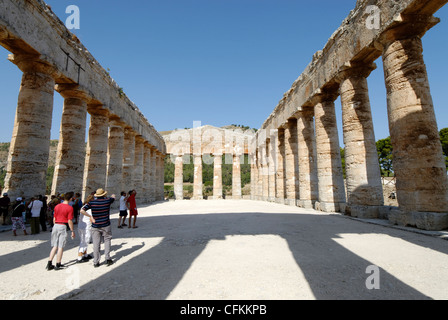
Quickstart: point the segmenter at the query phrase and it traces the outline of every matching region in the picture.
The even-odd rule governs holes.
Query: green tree
[[[448,128],[444,128],[439,133],[442,145],[443,152],[445,157],[445,161],[447,169],[448,171]]]
[[[382,174],[388,177],[392,174],[393,174],[393,149],[390,137],[388,137],[388,138],[377,141],[377,143],[376,144],[379,158],[379,162]]]

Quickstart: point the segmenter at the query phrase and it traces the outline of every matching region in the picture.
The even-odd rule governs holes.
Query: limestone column
[[[193,159],[194,157],[194,177],[193,196],[193,200],[202,200],[203,198],[203,179],[202,174],[203,176],[202,169],[202,155],[200,154],[194,154]]]
[[[136,134],[131,128],[127,127],[124,132],[124,139],[123,162],[123,172],[122,170],[123,178],[123,187],[126,192],[135,189],[133,181],[134,172],[133,168],[135,159],[135,142]]]
[[[380,207],[384,205],[384,200],[379,163],[369,98],[367,79],[368,75],[377,67],[374,65],[366,65],[368,66],[353,67],[343,72],[342,77],[342,82],[340,88],[342,108],[343,131],[345,148],[346,180],[347,192],[347,208],[346,212],[356,217],[371,218],[378,218]]]
[[[334,101],[337,95],[333,95],[322,94],[318,98],[315,108],[315,121],[316,141],[317,163],[318,179],[319,201],[316,208],[326,212],[337,212],[345,210],[345,191],[340,151],[339,139],[335,111]]]
[[[87,113],[87,98],[82,92],[77,90],[77,86],[65,85],[58,85],[57,89],[64,99],[64,103],[60,129],[60,132],[51,194],[71,192],[82,193],[86,147],[85,137]]]
[[[404,39],[390,36],[384,45],[383,59],[387,96],[388,112],[391,140],[393,146],[394,168],[396,179],[397,197],[400,209],[404,212],[403,220],[395,222],[402,224],[415,225],[422,229],[439,230],[448,227],[448,190],[446,168],[441,146],[434,110],[425,63],[424,64],[422,42],[418,36],[405,36]]]
[[[295,206],[297,198],[298,190],[298,162],[297,155],[298,157],[297,148],[297,119],[289,119],[284,132],[285,150],[285,160],[286,190],[286,197],[285,204]]]
[[[143,186],[143,178],[144,162],[143,164],[144,156],[144,139],[140,136],[136,136],[135,144],[135,148],[133,172],[133,187],[137,192],[137,198],[140,202]]]
[[[256,176],[257,176],[256,167],[256,158],[254,154],[252,154],[250,155],[251,167],[251,191],[250,198],[251,200],[255,200],[255,193],[254,195]]]
[[[151,145],[149,152],[149,202],[154,203],[156,200],[156,150]]]
[[[258,201],[260,201],[262,200],[263,190],[263,179],[262,154],[260,146],[258,146],[257,150],[256,154],[257,152],[257,179],[256,196]]]
[[[298,152],[299,176],[299,193],[300,195],[299,206],[305,208],[314,208],[315,203],[318,199],[318,187],[317,168],[316,149],[314,123],[314,109],[302,111],[299,115],[297,120]]]
[[[184,155],[180,154],[176,156],[175,165],[174,189],[174,191],[176,200],[183,200],[184,198],[183,185],[184,180],[183,179],[183,156]]]
[[[261,170],[262,178],[261,176],[262,182],[262,191],[261,198],[262,196],[262,201],[268,201],[269,195],[269,177],[268,156],[268,148],[267,143],[268,142],[264,141],[262,146],[261,147],[261,164],[262,172]]]
[[[164,154],[160,152],[158,155],[158,166],[157,164],[158,171],[158,175],[157,200],[160,201],[164,201],[164,178],[165,158],[165,154]]]
[[[46,176],[48,165],[53,106],[54,89],[55,83],[50,70],[35,60],[19,60],[18,56],[14,56],[14,62],[23,72],[21,85],[18,100],[7,168],[4,191],[8,193],[10,198],[14,199],[18,196],[24,196],[28,199],[34,195],[46,195]]]
[[[285,130],[281,127],[278,131],[278,136],[277,153],[276,151],[277,159],[276,182],[276,195],[275,195],[277,203],[284,204],[285,200],[285,174],[284,170],[285,152]]]
[[[268,149],[268,177],[269,181],[268,192],[268,201],[275,202],[276,198],[276,182],[277,174],[276,176],[277,164],[277,158],[276,149],[278,144],[276,135],[278,134],[276,130],[269,136],[271,137],[268,141],[267,147]]]
[[[234,154],[233,155],[233,161],[232,182],[232,199],[234,200],[238,200],[242,199],[241,180],[241,155],[237,153],[236,153]]]
[[[222,173],[222,157],[223,155],[219,153],[215,154],[214,155],[214,170],[213,191],[213,198],[214,200],[218,200],[223,199],[223,194]]]
[[[88,110],[91,116],[86,153],[86,160],[84,174],[83,199],[84,199],[91,193],[100,188],[104,189],[106,184],[107,164],[108,136],[108,125],[109,123],[108,112],[96,105],[94,106],[89,106]]]
[[[119,196],[122,191],[128,192],[130,190],[123,190],[123,160],[124,138],[124,129],[123,124],[116,120],[111,119],[110,124],[108,141],[107,164],[107,173],[106,190],[111,194],[116,194],[118,198],[118,194]]]
[[[142,201],[145,203],[149,203],[151,202],[150,198],[151,182],[151,149],[150,145],[146,142],[144,143],[143,160],[143,174],[142,195]]]

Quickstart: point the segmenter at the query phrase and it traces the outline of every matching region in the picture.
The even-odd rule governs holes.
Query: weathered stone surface
[[[118,197],[122,191],[128,192],[123,189],[123,161],[124,139],[124,127],[120,122],[116,121],[111,121],[109,129],[108,147],[107,162],[107,171],[106,190],[112,194],[114,194]]]

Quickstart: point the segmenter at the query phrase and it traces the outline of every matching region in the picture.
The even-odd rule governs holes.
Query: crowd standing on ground
[[[74,226],[78,226],[79,245],[77,263],[84,263],[93,259],[94,268],[100,266],[100,254],[101,244],[104,243],[105,264],[109,266],[113,264],[110,254],[112,235],[112,229],[110,219],[110,209],[115,200],[115,195],[107,196],[107,191],[99,189],[88,196],[86,200],[82,202],[80,193],[69,192],[64,194],[51,195],[49,202],[46,196],[38,195],[27,200],[23,197],[18,197],[12,202],[6,192],[0,200],[0,214],[3,219],[2,225],[12,224],[13,235],[17,237],[17,230],[20,229],[28,236],[26,225],[29,224],[31,229],[31,236],[47,231],[48,226],[51,233],[51,249],[46,268],[48,270],[63,270],[62,258],[69,234],[72,239],[76,238]],[[129,228],[137,228],[136,224],[138,212],[136,202],[137,191],[132,189],[129,193],[121,192],[118,225],[118,229],[128,226],[125,222],[129,212]],[[93,242],[93,256],[88,253],[88,245]],[[52,264],[56,257],[56,265]]]

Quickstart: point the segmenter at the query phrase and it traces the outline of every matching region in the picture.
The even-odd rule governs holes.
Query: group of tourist
[[[91,194],[80,208],[80,216],[78,222],[78,233],[80,240],[77,262],[82,263],[89,261],[93,258],[93,263],[94,267],[100,267],[100,255],[101,243],[104,242],[104,252],[106,264],[110,266],[113,262],[110,256],[112,233],[110,218],[110,208],[116,197],[113,195],[108,199],[107,192],[99,188],[96,192]],[[54,224],[51,237],[51,247],[52,247],[46,268],[48,270],[59,270],[63,268],[62,263],[63,252],[68,238],[67,229],[67,224],[71,232],[72,239],[75,239],[74,225],[74,211],[70,203],[71,193],[64,197],[64,202],[55,207],[54,212]],[[128,208],[130,213],[129,222],[129,228],[137,228],[136,223],[138,213],[135,200],[136,190],[131,190],[128,195],[124,192],[121,193],[120,204],[120,212],[118,228],[126,226],[125,222]],[[92,240],[93,246],[93,257],[88,254],[88,245]],[[56,255],[56,265],[53,265],[53,261]]]
[[[104,242],[104,252],[107,266],[114,264],[110,256],[112,233],[110,218],[110,208],[115,200],[115,195],[107,196],[107,192],[100,188],[91,194],[83,203],[80,194],[71,192],[64,194],[53,195],[47,204],[47,197],[41,196],[32,197],[28,203],[20,196],[13,203],[5,192],[0,200],[0,208],[4,225],[12,207],[11,217],[13,234],[17,236],[16,229],[20,227],[27,236],[26,223],[29,222],[31,227],[31,234],[38,234],[41,226],[43,231],[47,231],[47,222],[51,229],[51,250],[46,268],[48,270],[59,270],[63,268],[62,263],[63,252],[68,240],[69,232],[72,239],[76,238],[74,227],[78,225],[78,235],[80,241],[77,260],[78,264],[92,260],[96,268],[100,265],[100,253],[101,243]],[[136,222],[138,214],[136,202],[137,191],[132,189],[129,193],[121,192],[118,225],[120,229],[126,226],[130,228],[137,228]],[[88,247],[89,243],[93,243],[93,256],[88,254]],[[125,223],[129,212],[129,225]],[[53,265],[53,261],[56,256],[56,265]]]

